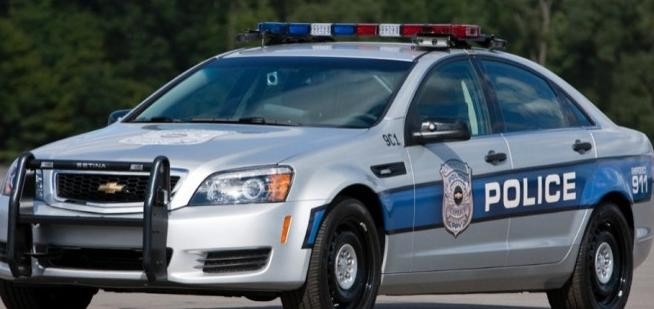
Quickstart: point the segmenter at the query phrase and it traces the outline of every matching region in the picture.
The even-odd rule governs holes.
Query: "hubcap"
[[[596,274],[598,281],[602,284],[607,284],[610,280],[612,276],[614,269],[614,258],[611,246],[606,242],[602,242],[597,249],[595,255],[595,268]]]
[[[337,253],[335,266],[335,270],[336,280],[340,288],[344,290],[348,290],[354,285],[356,278],[358,268],[357,263],[357,258],[355,250],[350,244],[343,244]]]

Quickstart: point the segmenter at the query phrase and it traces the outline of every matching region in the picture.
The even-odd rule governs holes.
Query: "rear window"
[[[365,128],[372,126],[380,118],[411,67],[412,62],[385,60],[344,58],[291,57],[253,57],[249,58],[222,59],[210,62],[177,84],[157,99],[135,117],[134,121],[161,121],[189,122],[214,119],[218,120],[261,119],[270,124],[293,124],[309,126],[323,126]]]
[[[555,92],[544,79],[526,70],[513,65],[492,61],[482,61],[484,67],[494,89],[504,122],[505,130],[508,132],[586,126],[591,123],[578,108],[566,97],[559,98]]]

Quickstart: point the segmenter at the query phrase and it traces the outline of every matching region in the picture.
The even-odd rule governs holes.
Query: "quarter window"
[[[445,64],[438,67],[430,72],[419,89],[414,101],[413,114],[418,117],[413,125],[426,120],[434,120],[451,122],[462,121],[469,125],[472,136],[487,134],[489,129],[488,115],[482,91],[477,79],[474,69],[468,60],[463,60]]]
[[[482,61],[485,70],[495,91],[497,100],[504,122],[505,131],[512,132],[531,130],[563,128],[589,125],[589,121],[575,105],[568,100],[560,101],[554,91],[545,80],[530,72],[515,66],[494,61]]]

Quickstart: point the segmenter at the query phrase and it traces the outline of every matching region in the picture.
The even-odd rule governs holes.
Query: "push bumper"
[[[0,207],[0,223],[7,223],[6,228],[0,229],[0,242],[7,244],[4,252],[0,252],[0,279],[35,283],[84,285],[104,288],[191,289],[207,289],[215,291],[260,291],[271,292],[295,289],[305,282],[311,249],[302,249],[312,209],[321,205],[322,201],[291,202],[276,204],[264,204],[224,206],[183,207],[173,211],[157,212],[147,211],[148,201],[143,214],[102,216],[86,214],[35,203],[28,214],[10,197],[0,196],[0,205],[14,204],[14,213],[11,207]],[[46,263],[49,258],[58,254],[53,248],[71,250],[100,250],[104,252],[122,252],[129,250],[142,253],[142,265],[136,269],[97,269],[84,262],[79,265]],[[151,175],[153,203],[157,202],[156,191],[164,187],[167,177]],[[238,268],[252,259],[251,252],[260,253],[259,267]],[[281,242],[283,222],[289,215],[291,220],[287,241]],[[12,231],[12,217],[18,228]],[[165,201],[165,193],[159,193],[161,201]],[[14,260],[10,260],[13,240]],[[211,265],[221,265],[218,272]],[[156,161],[152,171],[158,171]],[[168,166],[163,164],[164,175]]]

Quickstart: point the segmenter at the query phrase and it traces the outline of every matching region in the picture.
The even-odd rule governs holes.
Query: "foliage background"
[[[463,22],[481,24],[484,32],[496,33],[509,40],[509,51],[544,64],[580,90],[619,124],[639,129],[654,138],[654,0],[492,0],[482,1],[402,0],[253,0],[241,1],[219,0],[152,0],[130,1],[96,0],[0,0],[0,163],[9,161],[19,152],[67,136],[103,126],[110,111],[134,106],[161,85],[197,62],[226,50],[238,47],[233,39],[238,32],[255,27],[256,23],[263,20],[353,22]]]

